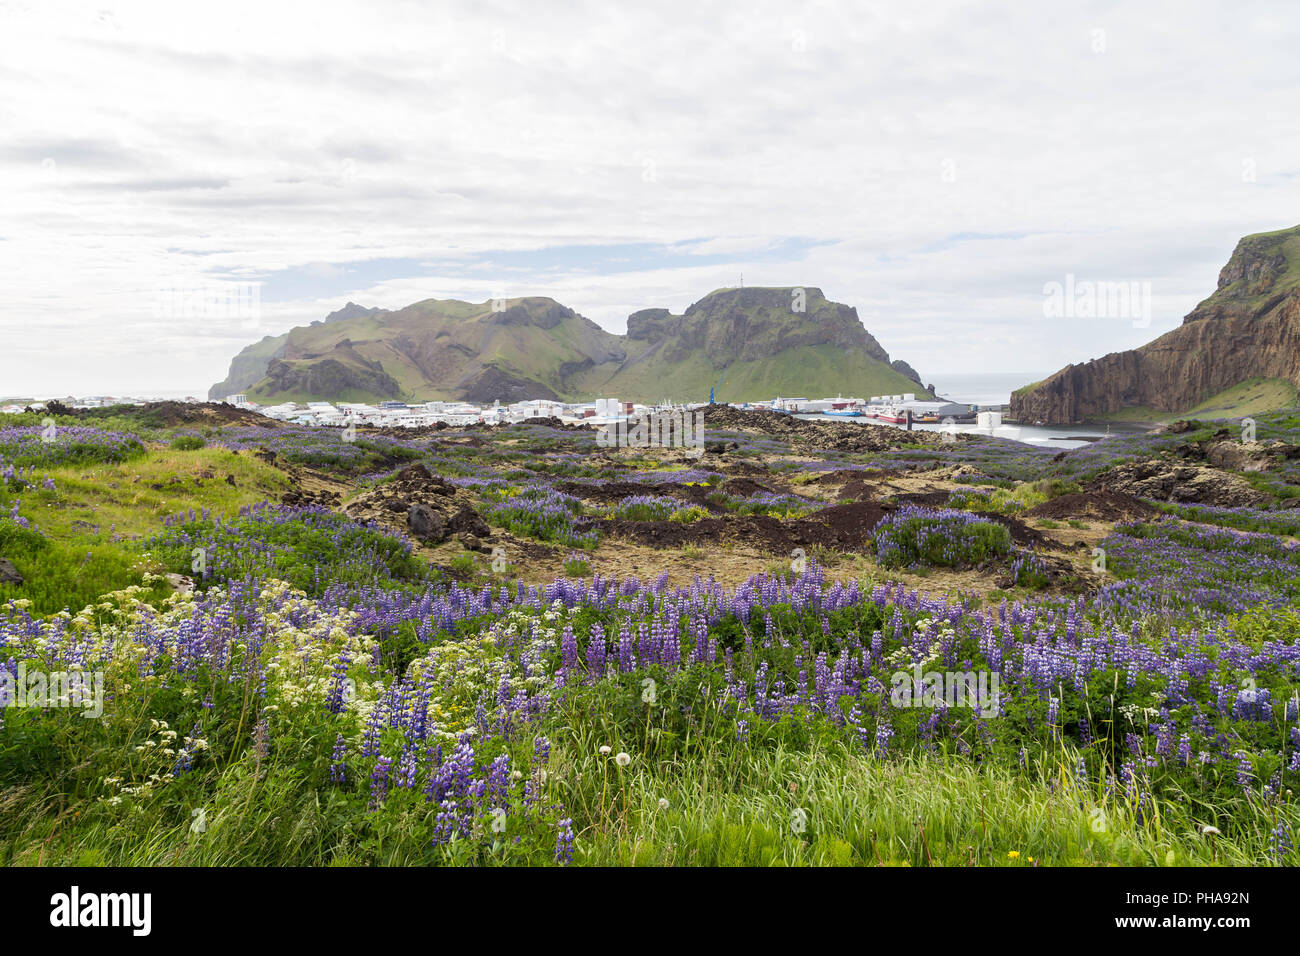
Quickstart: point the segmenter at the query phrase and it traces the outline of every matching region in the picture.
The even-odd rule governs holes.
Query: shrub
[[[957,567],[978,565],[992,558],[1008,555],[1011,546],[1010,533],[1005,526],[961,511],[928,509],[916,506],[907,505],[882,521],[874,532],[874,544],[878,562],[884,567],[905,567],[928,566]]]

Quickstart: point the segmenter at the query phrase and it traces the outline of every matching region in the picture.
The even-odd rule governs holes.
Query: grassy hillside
[[[1098,416],[1098,421],[1121,422],[1158,422],[1173,421],[1180,418],[1231,419],[1295,407],[1298,401],[1297,387],[1284,380],[1255,378],[1242,382],[1213,396],[1198,404],[1175,413],[1163,412],[1144,406],[1131,407],[1108,415]]]
[[[68,609],[74,613],[95,602],[101,594],[140,583],[142,572],[161,570],[141,548],[139,542],[157,532],[163,518],[199,506],[228,519],[242,508],[290,490],[286,474],[251,456],[211,447],[188,451],[159,447],[143,450],[122,461],[87,462],[39,469],[43,481],[48,478],[53,487],[0,488],[0,504],[7,514],[17,501],[38,532],[26,535],[10,523],[0,521],[0,550],[26,580],[22,586],[0,583],[0,604],[11,598],[29,598],[34,613],[46,614]]]
[[[322,400],[345,401],[466,399],[472,401],[542,397],[582,400],[611,395],[634,401],[706,399],[712,387],[723,401],[747,401],[783,395],[868,395],[878,393],[924,392],[922,386],[890,366],[888,354],[865,329],[851,307],[828,301],[819,289],[717,289],[677,316],[665,310],[644,310],[630,317],[628,336],[612,335],[565,306],[545,297],[512,298],[500,304],[428,299],[392,313],[358,315],[295,329],[279,340],[265,340],[237,356],[231,370],[263,367],[265,376],[243,391],[260,403]],[[795,291],[803,297],[804,311],[792,309]]]
[[[632,401],[655,401],[670,397],[680,401],[708,399],[710,387],[715,388],[718,402],[752,401],[779,396],[819,398],[838,394],[868,397],[879,393],[923,393],[922,387],[885,364],[861,355],[851,355],[829,344],[788,349],[775,358],[737,362],[719,371],[700,353],[679,362],[666,361],[652,355],[641,362],[634,360],[611,377],[600,379],[606,369],[597,369],[575,380],[578,395],[605,394]]]

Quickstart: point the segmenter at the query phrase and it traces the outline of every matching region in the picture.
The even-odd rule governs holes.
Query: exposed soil
[[[880,480],[887,480],[892,476],[888,472],[878,469],[842,469],[818,474],[805,484],[826,488],[839,485],[836,497],[838,501],[855,500],[866,500],[879,496]]]
[[[775,489],[749,477],[740,476],[732,478],[724,482],[720,488],[723,492],[733,497],[747,498],[757,494],[772,493]]]
[[[678,548],[688,545],[702,546],[732,540],[767,553],[787,555],[795,548],[823,547],[829,550],[856,551],[867,548],[872,530],[888,511],[878,503],[862,502],[831,506],[804,518],[784,520],[764,515],[740,516],[729,514],[686,523],[667,521],[633,521],[622,519],[609,519],[587,522],[585,526],[599,528],[604,534],[660,548]]]
[[[714,487],[673,483],[647,483],[628,481],[613,481],[590,485],[574,482],[563,482],[556,485],[557,490],[586,500],[603,504],[615,504],[628,497],[640,495],[678,498],[714,512],[722,513],[726,510],[707,501],[706,497],[718,489]]]
[[[1269,442],[1243,442],[1239,436],[1228,437],[1231,433],[1226,429],[1221,429],[1212,439],[1177,446],[1176,452],[1180,457],[1194,461],[1202,461],[1217,468],[1239,472],[1255,472],[1268,470],[1285,461],[1300,458],[1300,446],[1277,441]]]
[[[299,507],[316,505],[328,508],[337,508],[341,502],[341,496],[339,492],[322,489],[312,490],[296,488],[280,496],[283,505]]]
[[[583,431],[594,430],[593,426],[585,424],[571,423],[565,422],[557,417],[530,417],[516,424],[529,425],[539,425],[546,426],[563,431]]]
[[[1152,516],[1158,512],[1152,506],[1131,495],[1121,492],[1095,491],[1062,495],[1029,509],[1026,513],[1028,517],[1059,519],[1081,519],[1085,518],[1112,522]]]

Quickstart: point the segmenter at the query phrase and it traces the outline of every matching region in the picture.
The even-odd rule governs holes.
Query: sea
[[[966,404],[987,405],[1001,405],[1009,403],[1011,393],[1017,389],[1048,377],[1052,372],[1038,372],[958,373],[949,375],[937,374],[926,379],[926,384],[934,384],[938,395],[942,398]]]
[[[1046,378],[1052,372],[998,372],[1000,373],[938,374],[926,378],[926,384],[934,384],[938,397],[957,403],[985,406],[1001,406],[1009,403],[1011,393],[1020,387]],[[1063,450],[1080,447],[1111,435],[1139,433],[1148,430],[1148,426],[1125,423],[1110,425],[1069,425],[1045,426],[1023,425],[1005,428],[995,435],[1033,445]],[[803,419],[846,421],[867,424],[892,424],[868,418],[847,418],[817,414],[795,416]],[[943,430],[943,425],[913,423],[914,430]],[[977,426],[973,423],[952,425],[957,432],[974,432]],[[907,425],[893,425],[900,429]]]

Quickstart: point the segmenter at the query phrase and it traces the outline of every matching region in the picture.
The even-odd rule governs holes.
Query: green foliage
[[[564,561],[563,567],[565,574],[570,577],[580,578],[589,576],[592,571],[591,563],[587,558],[577,555],[572,555]]]
[[[200,518],[181,520],[145,545],[171,570],[188,574],[195,570],[196,550],[202,552],[202,571],[195,575],[203,582],[238,579],[248,575],[281,579],[311,595],[319,596],[329,585],[340,584],[400,587],[405,584],[427,583],[435,578],[431,569],[411,553],[411,543],[379,527],[353,522],[345,517],[316,509],[259,508],[228,522],[212,522]]]
[[[991,559],[1008,555],[1011,549],[1010,532],[1004,525],[985,520],[973,520],[956,512],[940,512],[935,514],[920,514],[883,522],[877,527],[873,540],[878,562],[884,567],[959,567],[980,565]]]

